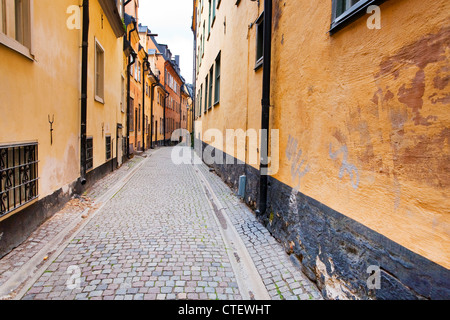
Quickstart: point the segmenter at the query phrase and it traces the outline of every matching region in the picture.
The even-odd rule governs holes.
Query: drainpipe
[[[143,61],[142,74],[142,97],[143,95],[142,102],[142,110],[143,108],[142,115],[142,150],[144,153],[145,149],[145,133],[146,129],[145,124],[145,99],[146,95],[145,86],[146,82],[145,77],[145,72],[150,70],[149,69],[149,65],[148,60],[147,54]]]
[[[272,18],[272,0],[264,0],[264,45],[263,76],[263,88],[262,86],[263,95],[262,100],[261,129],[264,134],[261,135],[261,146],[260,150],[261,154],[260,162],[260,187],[259,212],[258,214],[263,215],[266,213],[267,207],[268,179],[268,148],[270,117],[270,94],[271,68]]]
[[[83,0],[83,16],[82,39],[82,59],[81,82],[81,120],[80,133],[81,137],[80,148],[81,155],[80,156],[80,181],[82,185],[86,185],[86,170],[87,160],[86,148],[87,140],[86,142],[87,119],[87,87],[88,65],[88,50],[89,28],[89,0]]]
[[[130,146],[129,148],[130,142],[130,111],[131,107],[130,102],[131,102],[130,91],[131,74],[130,73],[131,67],[136,61],[137,54],[133,51],[129,58],[127,68],[127,158],[130,159]],[[135,22],[134,24],[134,28],[129,31],[128,36],[128,40],[131,46],[131,33],[135,31],[137,29],[136,24]],[[132,56],[133,60],[131,62],[131,58]]]
[[[151,86],[151,117],[150,122],[151,120],[151,126],[150,130],[151,130],[150,134],[151,138],[150,141],[150,148],[153,149],[154,149],[153,140],[153,109],[154,101],[153,103],[154,97],[154,90],[157,85],[157,83],[152,83]],[[157,135],[157,132],[154,133]]]
[[[164,106],[164,113],[163,115],[164,119],[163,123],[164,121],[164,146],[166,146],[166,109],[167,99],[169,95],[168,93],[165,93]]]

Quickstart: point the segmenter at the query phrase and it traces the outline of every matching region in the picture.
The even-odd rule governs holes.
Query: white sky
[[[157,41],[161,44],[167,44],[173,55],[171,56],[180,55],[180,62],[181,74],[185,79],[187,83],[192,83],[193,70],[193,34],[191,30],[192,17],[193,7],[192,0],[139,0],[139,22],[150,29],[152,33],[158,34]]]

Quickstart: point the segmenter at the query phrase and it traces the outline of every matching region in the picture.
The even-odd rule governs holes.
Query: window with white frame
[[[0,42],[6,46],[27,56],[30,56],[31,42],[31,0],[0,0]]]
[[[95,51],[95,100],[100,101],[98,102],[104,103],[104,63],[105,59],[104,58],[104,50],[100,43],[96,40]]]

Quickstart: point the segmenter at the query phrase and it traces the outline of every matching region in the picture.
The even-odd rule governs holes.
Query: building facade
[[[0,90],[2,115],[0,125],[3,129],[0,138],[0,256],[4,255],[24,240],[32,231],[60,208],[76,192],[80,192],[98,178],[117,167],[117,124],[122,122],[121,111],[121,81],[123,54],[122,36],[124,31],[119,8],[115,1],[100,0],[90,1],[60,1],[56,3],[49,1],[17,1],[1,0],[0,56],[5,63],[0,64],[0,80],[2,84]]]
[[[193,32],[196,37],[195,109],[197,122],[195,130],[203,157],[232,186],[238,189],[241,176],[246,178],[244,201],[256,210],[259,218],[284,245],[286,250],[309,278],[315,281],[326,297],[336,299],[449,299],[450,238],[448,232],[450,218],[448,193],[449,173],[449,65],[450,7],[448,1],[436,1],[431,4],[416,0],[406,1],[236,1],[196,0],[194,4]],[[268,178],[263,180],[261,158],[268,143],[270,159]],[[258,136],[268,114],[269,143]],[[267,202],[262,200],[263,183],[267,191]],[[370,283],[377,278],[381,286]],[[271,42],[269,50],[263,46]]]

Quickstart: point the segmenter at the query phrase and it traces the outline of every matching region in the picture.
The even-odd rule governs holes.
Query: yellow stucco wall
[[[416,0],[388,1],[381,5],[382,29],[370,30],[366,25],[369,14],[331,36],[328,32],[331,20],[331,1],[312,2],[304,0],[294,1],[274,1],[272,69],[271,129],[279,129],[279,170],[275,178],[309,196],[413,251],[445,267],[450,268],[449,156],[449,138],[450,114],[449,110],[450,2],[439,0],[432,3]],[[241,2],[240,6],[221,4],[198,74],[197,91],[220,49],[222,53],[221,104],[201,117],[203,132],[210,128],[222,130],[234,128],[260,128],[262,71],[254,71],[255,28],[249,26],[262,10],[257,8],[256,2]],[[285,151],[295,156],[301,152],[298,162],[290,161]],[[208,19],[205,6],[201,20]]]
[[[64,186],[76,180],[79,175],[79,143],[80,117],[79,113],[81,56],[81,52],[79,48],[81,41],[81,34],[79,30],[69,30],[65,24],[69,16],[65,10],[75,2],[67,0],[55,1],[45,0],[34,1],[32,33],[33,50],[35,61],[32,61],[0,44],[0,55],[2,62],[0,66],[0,81],[1,111],[0,124],[1,130],[0,143],[35,141],[39,142],[39,193],[41,198]],[[53,145],[50,145],[50,125],[47,118],[55,115],[53,138]]]
[[[0,143],[5,144],[18,142],[37,141],[39,158],[39,195],[41,199],[59,189],[65,188],[80,177],[80,112],[81,78],[81,18],[79,28],[69,29],[66,24],[73,13],[67,13],[67,9],[74,5],[81,5],[83,1],[60,1],[40,0],[33,1],[32,22],[32,51],[35,57],[33,61],[0,44],[0,58],[8,63],[0,63],[0,82],[1,110],[0,125],[2,132],[0,136]],[[116,122],[123,122],[120,110],[121,92],[121,76],[123,72],[123,48],[121,38],[116,38],[106,17],[103,15],[103,28],[101,24],[102,9],[97,1],[90,1],[90,11],[88,89],[87,112],[88,116],[87,135],[94,137],[94,168],[106,163],[105,136],[109,134],[114,139],[113,156],[116,157]],[[105,50],[105,105],[94,101],[94,70],[95,38],[99,41]],[[53,145],[50,144],[50,125],[47,118],[54,116]]]
[[[116,133],[117,123],[121,123],[122,119],[120,103],[121,103],[121,80],[123,69],[123,41],[121,37],[117,38],[114,33],[98,1],[90,1],[90,22],[89,45],[88,93],[87,114],[87,137],[93,137],[94,149],[94,169],[102,165],[107,161],[106,156],[106,142],[105,137],[109,135],[112,141],[112,158],[116,158],[116,143],[117,145]],[[95,41],[99,41],[104,50],[105,63],[104,104],[95,100]]]

